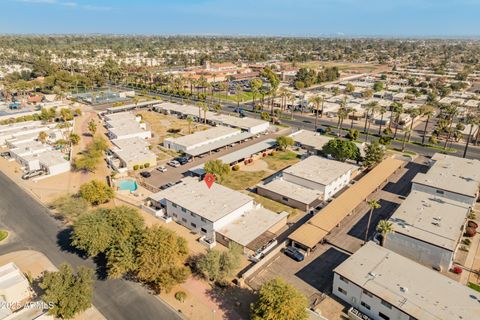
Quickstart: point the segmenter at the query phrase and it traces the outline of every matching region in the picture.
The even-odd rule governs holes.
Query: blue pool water
[[[138,187],[137,188],[137,183],[133,180],[123,180],[118,183],[119,190],[127,190],[131,192],[136,191]]]

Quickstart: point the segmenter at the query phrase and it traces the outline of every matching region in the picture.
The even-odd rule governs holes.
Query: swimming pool
[[[119,190],[127,190],[131,192],[136,191],[138,187],[136,182],[134,180],[130,180],[128,179],[126,180],[121,180],[118,184]]]

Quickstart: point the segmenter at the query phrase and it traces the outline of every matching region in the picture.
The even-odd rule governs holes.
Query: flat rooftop
[[[454,251],[462,234],[462,229],[469,211],[469,205],[462,202],[456,201],[422,192],[416,191],[412,191],[390,218],[396,232],[418,239],[422,241]]]
[[[317,156],[311,156],[301,161],[284,170],[283,172],[300,178],[318,183],[324,185],[328,185],[346,173],[353,170],[357,169],[358,167],[354,165],[333,160],[332,160]]]
[[[125,124],[124,126],[120,126],[112,128],[107,129],[116,136],[119,137],[127,135],[144,133],[149,131],[142,129],[137,123],[133,124]]]
[[[176,185],[150,196],[151,199],[159,202],[164,199],[176,204],[212,222],[214,222],[220,219],[248,203],[254,201],[250,197],[240,192],[232,190],[217,183],[213,184],[209,190],[205,182],[195,178],[187,177],[180,183]]]
[[[148,149],[149,143],[144,139],[133,137],[135,138],[119,139],[115,139],[111,141],[116,147],[110,149],[117,155],[117,156],[126,162],[130,162],[146,160],[156,158],[156,154]]]
[[[248,158],[257,153],[273,148],[277,144],[275,139],[267,139],[260,142],[246,147],[241,149],[225,155],[217,159],[225,163],[229,164],[241,160]],[[204,164],[199,165],[188,170],[200,175],[204,174]]]
[[[218,231],[219,233],[243,246],[247,246],[252,242],[278,223],[283,219],[286,219],[289,213],[285,212],[276,213],[262,207],[249,211],[240,218],[230,223]]]
[[[292,199],[300,202],[304,204],[310,204],[318,199],[323,197],[323,192],[305,187],[285,180],[283,178],[279,178],[265,184],[257,185],[261,188]]]
[[[187,148],[194,146],[201,143],[207,143],[212,140],[224,137],[231,135],[239,134],[241,131],[237,129],[223,126],[219,126],[217,127],[213,127],[206,130],[196,132],[182,137],[174,138],[166,138],[165,141],[177,144],[183,146]]]
[[[300,130],[296,132],[291,134],[290,137],[292,137],[296,143],[310,147],[311,147],[317,150],[321,150],[323,146],[324,145],[333,138],[325,136],[315,132],[306,130]]]
[[[475,197],[479,189],[480,181],[480,161],[476,160],[461,158],[444,154],[436,153],[432,158],[434,163],[426,174],[418,173],[411,182],[429,186],[443,190],[472,197]]]
[[[478,319],[480,314],[480,293],[473,290],[435,271],[391,251],[372,242],[368,242],[333,271],[384,300],[403,312],[417,319],[432,320]]]

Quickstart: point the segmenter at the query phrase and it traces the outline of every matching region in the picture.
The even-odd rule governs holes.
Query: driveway
[[[69,233],[62,224],[51,217],[46,209],[0,171],[0,225],[9,230],[10,236],[7,243],[0,245],[0,255],[19,250],[33,250],[43,252],[57,268],[65,262],[77,267],[83,265],[96,269],[96,265],[92,259],[81,259],[69,246]],[[97,271],[97,276],[94,286],[94,306],[108,319],[183,319],[177,313],[166,304],[150,293],[139,284],[123,280],[104,280],[102,269]]]

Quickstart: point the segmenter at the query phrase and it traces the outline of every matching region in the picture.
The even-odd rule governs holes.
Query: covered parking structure
[[[336,198],[307,222],[292,233],[288,237],[291,242],[291,245],[301,249],[308,253],[314,249],[318,243],[322,242],[327,235],[347,216],[353,212],[355,208],[363,202],[367,200],[368,196],[382,187],[388,180],[388,178],[404,165],[404,161],[390,157],[380,163],[357,182]]]

